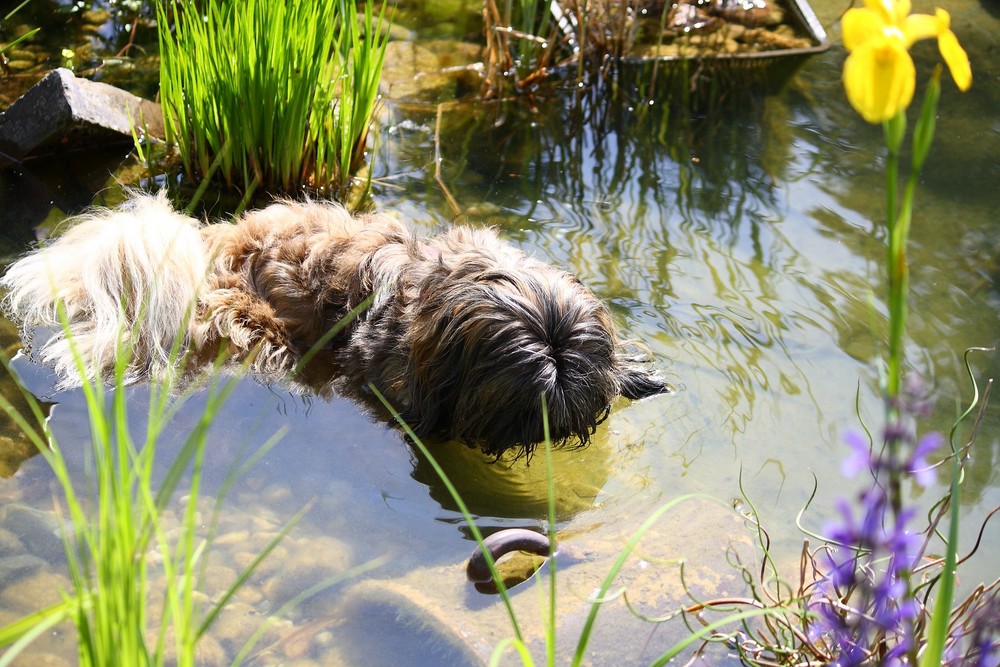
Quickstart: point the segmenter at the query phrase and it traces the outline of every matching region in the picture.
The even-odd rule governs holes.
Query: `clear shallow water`
[[[816,530],[832,515],[832,500],[854,487],[839,473],[844,429],[857,427],[856,395],[869,424],[879,418],[874,366],[885,312],[882,274],[880,130],[865,125],[845,103],[838,79],[843,53],[836,49],[808,61],[781,94],[754,96],[707,116],[691,117],[666,104],[575,102],[567,95],[517,107],[448,107],[441,144],[443,178],[469,224],[491,224],[526,251],[572,270],[608,302],[631,336],[647,345],[677,394],[618,406],[589,449],[556,454],[557,504],[568,559],[560,571],[560,643],[567,652],[583,619],[584,598],[598,584],[629,535],[658,505],[686,493],[707,493],[727,503],[745,491],[759,509],[787,578],[794,578],[802,536],[793,521],[819,479],[816,498],[803,522]],[[424,460],[407,446],[398,432],[370,419],[348,400],[307,400],[245,381],[215,427],[210,467],[222,472],[245,446],[287,428],[282,440],[248,476],[230,501],[218,562],[238,561],[262,526],[278,526],[309,500],[317,502],[274,569],[251,584],[260,597],[246,602],[259,613],[335,570],[388,554],[388,564],[303,606],[291,619],[309,639],[308,656],[320,663],[376,664],[384,635],[402,635],[415,664],[430,664],[434,650],[459,659],[443,638],[460,631],[474,650],[485,652],[510,633],[506,617],[493,598],[478,597],[461,578],[470,543],[454,506]],[[965,347],[996,344],[999,309],[996,229],[1000,200],[1000,21],[984,2],[950,3],[955,29],[971,54],[976,81],[964,96],[945,83],[936,144],[919,192],[913,227],[910,361],[933,381],[939,398],[933,428],[946,430],[970,390],[960,360]],[[701,596],[741,592],[725,549],[749,555],[750,533],[737,519],[708,502],[694,501],[670,512],[641,546],[646,565],[635,563],[622,574],[631,599],[647,614],[665,614],[684,598],[671,558],[688,558],[687,580]],[[376,202],[430,233],[457,218],[433,177],[435,104],[393,103],[377,148]],[[457,444],[432,444],[483,527],[544,525],[544,462],[491,464]],[[619,600],[603,608],[596,631],[594,664],[643,664],[663,651],[684,629],[670,625],[656,629],[631,617]],[[963,488],[963,544],[971,546],[982,517],[1000,502],[997,468],[1000,418],[994,403],[986,414]],[[36,457],[0,487],[7,504],[51,507],[45,463]],[[57,394],[52,424],[64,444],[84,441],[85,415],[79,394]],[[1000,575],[991,555],[1000,545],[992,525],[962,579],[965,587]],[[531,639],[540,637],[539,598],[525,586],[514,598]],[[21,362],[31,390],[46,397],[50,380],[45,371]],[[996,352],[973,357],[981,381],[1000,368]],[[426,628],[382,614],[386,608],[424,613]],[[927,506],[944,490],[912,491],[914,501]],[[927,73],[935,49],[918,49],[918,70]],[[815,7],[828,27],[840,10]],[[277,640],[272,655],[288,656],[290,643]],[[180,422],[195,418],[197,396]],[[132,397],[141,420],[143,391]],[[418,32],[440,38],[439,27]]]

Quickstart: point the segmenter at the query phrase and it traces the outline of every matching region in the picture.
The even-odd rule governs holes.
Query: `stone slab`
[[[115,143],[124,144],[132,142],[131,123],[144,127],[150,136],[163,138],[163,124],[159,105],[107,84],[78,78],[68,69],[58,68],[48,74],[0,115],[0,168],[13,165],[25,160],[96,147],[106,148]]]

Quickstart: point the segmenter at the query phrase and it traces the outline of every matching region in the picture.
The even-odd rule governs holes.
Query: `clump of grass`
[[[161,66],[161,96],[167,140],[176,144],[186,178],[193,183],[215,181],[244,190],[247,199],[259,187],[271,192],[291,193],[304,187],[342,194],[364,163],[366,141],[375,106],[388,33],[383,28],[385,4],[376,17],[372,0],[366,0],[362,16],[352,0],[215,0],[205,3],[159,0],[157,4]]]
[[[32,413],[24,416],[1,395],[0,406],[26,432],[52,468],[62,494],[60,504],[64,522],[63,537],[72,590],[63,592],[63,601],[0,629],[0,647],[8,646],[0,665],[10,664],[23,649],[49,629],[69,619],[77,629],[79,665],[158,664],[196,665],[197,644],[234,594],[301,517],[301,513],[288,522],[226,590],[205,610],[198,591],[221,504],[232,483],[277,441],[272,439],[240,465],[233,465],[218,494],[207,536],[199,537],[202,519],[199,513],[200,491],[208,430],[238,379],[213,380],[207,390],[204,411],[159,480],[156,444],[185,400],[167,380],[151,384],[146,430],[137,441],[129,421],[124,380],[130,352],[120,348],[113,387],[90,381],[82,384],[90,421],[92,473],[86,480],[74,479],[40,405],[26,390],[22,390]],[[188,479],[185,499],[180,503],[180,529],[168,531],[162,518],[183,480]],[[150,621],[155,604],[162,604],[157,623]],[[81,377],[87,377],[83,359],[76,355]],[[152,566],[149,557],[155,551],[161,564]],[[13,374],[6,357],[2,365]]]

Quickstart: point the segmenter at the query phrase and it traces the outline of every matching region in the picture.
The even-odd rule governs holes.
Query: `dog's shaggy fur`
[[[0,282],[7,291],[6,310],[26,331],[37,325],[55,328],[36,356],[55,367],[63,387],[81,382],[74,354],[82,358],[92,379],[111,379],[119,350],[129,349],[128,382],[175,372],[171,351],[179,348],[196,367],[225,354],[263,374],[289,373],[317,341],[354,309],[362,310],[326,347],[340,378],[355,387],[376,386],[418,435],[456,438],[496,456],[515,446],[528,453],[543,437],[541,396],[545,396],[552,440],[586,443],[617,397],[639,398],[665,391],[665,385],[640,362],[625,357],[606,306],[572,275],[533,259],[499,240],[492,231],[459,227],[428,239],[418,239],[393,218],[379,214],[356,216],[333,204],[283,202],[243,216],[233,224],[206,225],[173,211],[164,197],[139,196],[117,210],[101,209],[81,217],[67,233],[14,263]]]

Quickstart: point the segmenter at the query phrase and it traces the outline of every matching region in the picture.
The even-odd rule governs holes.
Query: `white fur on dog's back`
[[[175,212],[162,194],[157,196],[140,195],[118,210],[98,209],[72,220],[73,227],[45,247],[39,248],[12,264],[0,282],[6,293],[4,308],[28,336],[32,327],[41,326],[55,329],[37,353],[42,362],[54,366],[63,387],[81,384],[75,354],[83,360],[88,378],[112,379],[117,352],[131,354],[125,379],[130,382],[145,375],[170,373],[171,352],[179,335],[187,338],[187,323],[204,284],[209,263],[196,220]],[[69,324],[69,338],[64,334],[61,308]]]

